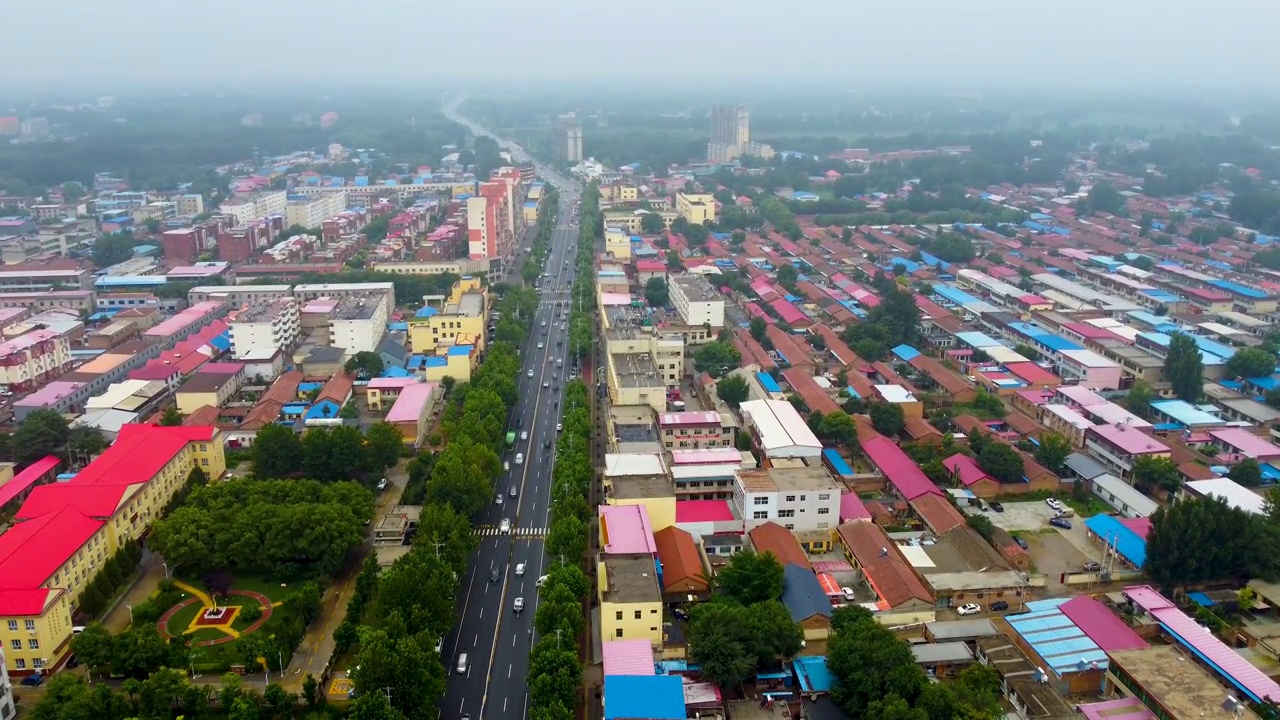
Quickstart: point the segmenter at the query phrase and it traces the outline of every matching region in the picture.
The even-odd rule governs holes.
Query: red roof
[[[727,500],[683,500],[676,502],[676,520],[678,524],[703,522],[732,521],[734,516]]]
[[[84,545],[104,523],[90,518],[71,508],[65,508],[60,511],[18,523],[0,536],[0,590],[35,591],[43,584]],[[0,615],[13,615],[0,602]]]
[[[167,427],[138,424],[125,424],[117,435],[116,442],[79,473],[70,483],[75,485],[132,483],[146,481],[152,478],[190,442],[210,442],[216,429],[208,426],[200,427],[187,426]]]
[[[956,454],[943,460],[943,466],[950,472],[958,478],[962,485],[969,487],[984,480],[994,482],[994,480],[978,467],[971,457],[960,453]]]
[[[36,486],[16,514],[17,520],[30,520],[54,513],[66,508],[73,508],[88,517],[105,519],[111,517],[124,499],[130,495],[130,488],[136,484],[124,483],[107,483],[87,486],[70,482],[63,482]]]
[[[808,570],[813,570],[807,555],[799,542],[791,532],[779,524],[772,522],[767,522],[747,532],[752,544],[758,554],[771,553],[784,566],[790,564],[798,565]]]
[[[61,461],[57,457],[50,455],[34,463],[26,468],[9,481],[0,487],[0,506],[5,505],[46,475],[56,468]]]
[[[864,452],[871,463],[880,470],[903,498],[909,501],[925,494],[943,495],[942,491],[933,484],[913,460],[902,451],[894,441],[881,436],[869,439],[861,442]]]

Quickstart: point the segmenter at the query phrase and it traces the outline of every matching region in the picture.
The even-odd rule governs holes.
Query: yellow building
[[[631,235],[620,227],[609,226],[605,228],[605,252],[613,259],[619,261],[629,261],[631,257]]]
[[[635,235],[642,234],[642,219],[645,214],[653,212],[660,216],[664,223],[664,229],[669,229],[672,223],[679,215],[675,212],[668,210],[653,211],[647,210],[610,210],[603,213],[605,226],[617,227],[623,229],[630,234]]]
[[[676,212],[690,223],[697,224],[704,224],[708,222],[715,222],[716,218],[715,199],[711,194],[696,194],[676,193]]]
[[[73,618],[78,598],[105,561],[128,542],[141,536],[187,479],[191,471],[198,468],[214,479],[226,470],[221,437],[214,427],[165,427],[137,424],[122,426],[115,443],[69,481],[36,486],[15,515],[15,524],[0,536],[0,633],[9,674],[25,675],[59,666],[68,654]]]
[[[601,637],[606,641],[625,639],[647,639],[655,649],[661,648],[663,636],[662,595],[658,584],[654,558],[647,555],[603,555],[598,565],[598,593],[601,623]]]
[[[668,387],[678,387],[684,365],[684,340],[679,334],[658,334],[647,328],[623,326],[605,331],[606,345],[607,382],[612,405],[648,405],[658,412],[666,411],[666,391]]]
[[[424,378],[429,382],[439,383],[446,377],[451,377],[457,382],[470,382],[471,374],[478,361],[478,352],[475,345],[465,344],[446,347],[438,347],[435,355],[426,358],[422,368]]]
[[[439,347],[468,344],[474,344],[480,351],[484,350],[486,317],[488,310],[488,297],[478,278],[464,277],[454,284],[441,309],[424,308],[420,316],[409,320],[409,339],[412,351],[419,354],[434,354]]]
[[[639,200],[638,188],[633,185],[620,182],[618,183],[603,184],[599,188],[601,202],[635,202]]]
[[[657,532],[676,524],[676,495],[661,455],[656,453],[611,453],[606,456],[606,466],[603,479],[608,504],[617,506],[634,505],[643,506],[648,516],[651,530]]]

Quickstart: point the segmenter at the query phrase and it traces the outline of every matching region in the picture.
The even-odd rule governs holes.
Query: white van
[[[510,461],[504,461],[503,465],[503,469],[505,473],[510,471]]]
[[[524,457],[523,453],[517,453],[515,457],[515,465],[522,465],[524,461]]]
[[[464,674],[467,672],[469,665],[469,661],[467,653],[461,653],[458,657],[456,669],[458,674]]]

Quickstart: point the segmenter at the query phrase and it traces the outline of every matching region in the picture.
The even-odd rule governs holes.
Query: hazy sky
[[[1280,2],[1265,0],[815,0],[785,3],[754,0],[647,0],[615,2],[596,0],[223,0],[194,3],[155,0],[8,2],[1,15],[6,31],[0,47],[0,82],[127,83],[175,80],[250,87],[293,81],[374,81],[557,80],[658,80],[685,87],[721,79],[828,79],[854,86],[907,81],[976,86],[1023,84],[1114,88],[1142,82],[1203,92],[1220,83],[1236,87],[1255,82],[1269,95],[1280,76],[1280,44],[1272,37],[1280,23]]]

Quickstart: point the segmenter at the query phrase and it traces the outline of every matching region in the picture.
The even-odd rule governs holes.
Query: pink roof
[[[1140,537],[1145,539],[1149,536],[1152,526],[1152,522],[1150,518],[1117,518],[1119,523],[1132,531]]]
[[[970,457],[961,453],[957,453],[943,460],[943,465],[948,471],[957,476],[960,481],[966,488],[984,480],[992,480]]]
[[[727,500],[681,500],[676,502],[676,524],[687,523],[729,521],[735,520],[733,512]]]
[[[1280,448],[1256,435],[1242,428],[1225,428],[1208,431],[1210,436],[1234,449],[1238,453],[1252,459],[1267,459],[1280,457]]]
[[[1088,720],[1156,720],[1156,716],[1142,704],[1142,701],[1135,697],[1130,697],[1094,703],[1082,704],[1076,706],[1080,713]]]
[[[868,520],[872,518],[872,515],[856,492],[846,492],[841,494],[840,511],[840,523],[856,520]]]
[[[401,389],[408,386],[418,384],[422,381],[413,377],[400,377],[396,378],[388,377],[371,378],[366,385],[370,389],[377,389],[381,390],[390,389]]]
[[[1047,300],[1035,294],[1027,294],[1019,297],[1018,300],[1023,303],[1029,305],[1034,305],[1053,304]]]
[[[608,505],[599,507],[600,529],[604,543],[605,554],[641,554],[656,555],[657,549],[646,508],[642,505]]]
[[[0,343],[0,357],[5,357],[30,348],[39,343],[57,338],[59,333],[46,329],[35,329],[6,342]]]
[[[719,413],[712,411],[684,411],[680,412],[661,413],[658,417],[660,426],[673,425],[720,425],[721,419]]]
[[[1154,618],[1183,645],[1193,649],[1236,685],[1257,699],[1268,699],[1280,701],[1280,685],[1225,644],[1193,619],[1178,609],[1176,605],[1149,586],[1130,586],[1122,591],[1132,602]]]
[[[1012,374],[1030,385],[1042,385],[1056,382],[1060,379],[1055,375],[1032,362],[1006,363],[1005,368]]]
[[[616,675],[651,676],[656,674],[652,645],[646,638],[636,640],[615,640],[605,641],[602,646],[604,676]]]
[[[214,301],[205,301],[192,306],[182,311],[168,319],[147,330],[144,334],[150,337],[169,337],[187,328],[191,325],[204,319],[225,307],[225,303]]]
[[[55,468],[61,461],[56,457],[51,455],[35,462],[16,475],[8,482],[0,486],[0,506],[4,505],[13,499]]]
[[[1078,405],[1085,407],[1104,404],[1108,403],[1108,401],[1085,387],[1077,385],[1058,387],[1057,390],[1058,394],[1062,395]]]
[[[420,383],[414,385],[406,386],[402,391],[386,417],[386,421],[391,423],[400,422],[418,422],[422,415],[423,407],[429,402],[436,387],[436,383]]]
[[[1168,453],[1170,449],[1163,442],[1137,429],[1126,426],[1118,426],[1106,424],[1093,427],[1088,431],[1093,433],[1119,448],[1126,453],[1134,455]]]
[[[1061,605],[1060,610],[1078,627],[1103,650],[1107,652],[1148,647],[1148,643],[1123,621],[1100,602],[1088,596],[1078,596]]]
[[[880,436],[862,442],[863,451],[867,457],[885,476],[903,498],[909,501],[926,494],[943,495],[942,491],[934,485],[920,469],[900,448],[895,442],[887,438]]]
[[[15,401],[14,406],[46,408],[59,400],[72,394],[82,388],[86,383],[67,381],[53,381],[37,391],[19,400]]]
[[[805,321],[808,317],[791,303],[781,298],[775,298],[769,302],[770,306],[778,313],[782,320],[791,325]]]
[[[719,448],[717,449],[683,450],[672,450],[672,465],[702,464],[742,463],[742,452],[732,448]]]

